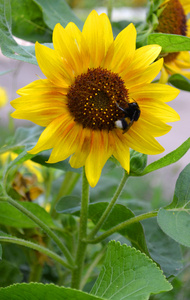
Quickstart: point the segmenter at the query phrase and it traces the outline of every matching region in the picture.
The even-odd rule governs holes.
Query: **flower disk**
[[[168,132],[171,127],[165,123],[179,120],[178,114],[164,102],[172,100],[178,95],[179,91],[171,86],[150,83],[159,73],[163,65],[163,59],[156,60],[161,50],[159,45],[148,45],[136,50],[136,30],[133,24],[128,25],[114,40],[110,22],[105,14],[98,15],[96,11],[92,11],[88,17],[81,32],[74,23],[69,23],[65,29],[59,24],[56,25],[53,34],[53,40],[54,50],[36,43],[36,57],[39,65],[46,78],[37,80],[16,92],[21,96],[10,103],[15,109],[12,116],[16,118],[29,120],[45,128],[36,145],[29,153],[35,154],[48,149],[53,149],[47,163],[55,163],[70,157],[70,163],[73,168],[78,168],[84,166],[87,178],[92,188],[96,185],[100,177],[102,169],[107,160],[113,155],[128,173],[130,169],[130,148],[146,154],[157,154],[165,151],[155,138]]]
[[[75,82],[69,89],[67,96],[68,100],[68,106],[70,111],[74,118],[74,120],[83,126],[94,130],[112,130],[116,127],[115,123],[118,119],[122,119],[124,117],[124,113],[118,108],[117,104],[122,107],[127,107],[127,90],[124,85],[124,81],[116,74],[115,74],[110,71],[100,68],[94,69],[88,69],[87,73],[76,76]]]

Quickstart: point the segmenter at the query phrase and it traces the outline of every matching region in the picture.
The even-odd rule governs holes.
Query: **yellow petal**
[[[136,30],[133,24],[131,23],[124,29],[119,33],[115,40],[113,45],[108,51],[107,56],[104,63],[104,67],[112,71],[120,74],[122,72],[129,66],[132,61],[134,57],[136,46]],[[111,61],[110,62],[110,57],[112,57]],[[114,53],[113,50],[113,46],[114,48]]]
[[[134,57],[129,67],[124,70],[121,74],[122,78],[124,78],[124,80],[130,79],[130,77],[136,74],[140,73],[144,70],[152,63],[153,63],[158,56],[161,50],[161,47],[157,45],[148,45],[137,49],[135,52]]]
[[[108,139],[108,135],[107,131],[92,131],[91,142],[91,147],[90,152],[86,160],[85,166],[85,170],[88,181],[91,187],[94,187],[97,183],[100,177],[102,169],[104,165],[113,152],[113,146],[110,145]]]
[[[153,136],[151,136],[149,132],[145,132],[139,127],[138,126],[138,130],[134,130],[132,126],[127,133],[127,139],[129,147],[130,147],[134,150],[145,154],[158,154],[163,152],[164,150],[164,148],[157,142]]]
[[[159,83],[163,84],[167,83],[169,75],[168,74],[167,70],[166,70],[164,66],[161,70],[161,75],[160,76]]]
[[[114,132],[115,147],[115,151],[113,153],[114,157],[118,160],[123,168],[129,173],[130,169],[130,154],[129,147],[128,145],[126,136],[123,134],[121,130],[117,130],[117,128]]]
[[[145,84],[141,86],[139,84],[136,88],[135,86],[133,87],[129,90],[129,94],[130,98],[131,98],[138,102],[144,98],[147,99],[152,99],[160,101],[167,102],[172,100],[175,98],[176,98],[180,91],[177,89],[173,87],[167,85],[155,83],[148,83],[150,84]]]
[[[8,100],[7,94],[5,90],[6,89],[4,89],[0,87],[0,108],[6,105],[6,104]]]
[[[170,126],[166,124],[158,118],[157,117],[155,121],[154,118],[146,119],[141,116],[141,118],[137,121],[139,122],[134,122],[133,127],[134,130],[138,131],[138,128],[142,128],[140,129],[148,133],[154,137],[158,137],[163,135],[167,133],[171,130],[171,126]]]
[[[85,39],[83,35],[76,25],[74,23],[70,22],[66,27],[65,30],[67,31],[68,35],[70,35],[75,42],[80,53],[80,62],[81,66],[80,69],[80,73],[84,73],[88,70],[90,61],[90,55],[88,46]]]
[[[38,125],[42,126],[46,126],[48,125],[55,119],[61,115],[68,113],[68,108],[67,108],[65,96],[55,95],[41,95],[34,98],[31,96],[23,96],[12,101],[11,100],[11,104],[16,110],[10,115],[13,117],[19,119],[23,119],[31,121]]]
[[[72,84],[73,80],[68,73],[67,69],[64,68],[64,61],[59,58],[56,54],[55,50],[49,48],[36,42],[35,47],[36,53],[36,57],[40,68],[46,77],[56,85],[59,86],[63,87],[67,87]]]
[[[124,79],[126,83],[126,85],[128,89],[138,85],[143,84],[150,83],[159,73],[163,65],[163,59],[159,59],[159,60],[147,67],[143,72],[139,72],[132,76],[132,74],[127,80],[124,76],[123,80]]]
[[[78,147],[75,152],[71,157],[69,162],[72,168],[79,168],[85,165],[85,162],[90,151],[91,135],[91,130],[86,128],[84,128],[81,132],[81,134],[79,138],[79,143]]]
[[[86,21],[85,22],[82,33],[88,45],[91,58],[90,65],[90,67],[94,67],[95,68],[100,66],[109,48],[113,41],[113,37],[111,25],[109,20],[106,14],[102,14],[99,16],[96,11],[93,10],[89,15]]]
[[[85,61],[84,57],[82,57],[80,52],[81,42],[79,46],[78,42],[82,37],[80,39],[80,33],[83,34],[78,30],[76,30],[76,25],[70,23],[70,24],[67,28],[67,30],[65,29],[58,23],[55,27],[53,33],[53,43],[55,50],[60,56],[62,60],[66,63],[68,68],[69,68],[69,72],[73,72],[73,76],[76,76],[80,74],[83,70],[83,60]],[[75,31],[71,34],[70,32],[72,28]],[[76,36],[74,38],[73,35],[75,32]]]
[[[42,133],[35,147],[29,151],[27,152],[31,154],[36,154],[42,151],[50,149],[54,147],[57,142],[57,140],[64,136],[66,133],[67,135],[67,131],[65,131],[65,127],[68,127],[68,125],[73,126],[74,126],[72,118],[67,114],[66,114],[57,118],[48,125]]]
[[[40,79],[33,82],[18,90],[17,89],[17,94],[22,96],[32,94],[33,96],[36,95],[46,94],[51,93],[51,94],[58,93],[65,95],[67,94],[68,88],[60,87],[57,86],[53,84],[50,80],[46,79]]]
[[[145,119],[149,117],[150,116],[152,120],[155,117],[162,121],[163,122],[170,122],[179,121],[180,119],[180,118],[177,112],[172,108],[166,104],[161,101],[156,101],[148,99],[143,99],[143,100],[138,102],[141,110],[143,114],[143,118]]]
[[[75,123],[70,122],[70,124],[66,125],[64,129],[63,128],[63,132],[57,140],[56,144],[54,146],[48,161],[46,162],[49,163],[55,163],[66,159],[67,158],[76,151],[77,147],[78,149],[80,132],[82,130],[82,126],[78,125]]]

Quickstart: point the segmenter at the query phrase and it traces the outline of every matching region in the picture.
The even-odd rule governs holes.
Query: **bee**
[[[140,116],[140,109],[137,103],[136,102],[128,103],[128,106],[125,108],[120,107],[116,101],[116,104],[120,110],[122,110],[124,113],[124,117],[119,120],[118,119],[115,123],[116,127],[121,129],[123,130],[123,134],[127,132],[134,122],[138,120]]]

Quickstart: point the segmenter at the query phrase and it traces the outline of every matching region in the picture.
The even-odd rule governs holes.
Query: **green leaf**
[[[12,26],[11,21],[11,7],[10,0],[0,0],[0,44],[3,55],[7,56],[7,57],[15,59],[20,60],[34,64],[37,64],[36,58],[33,52],[30,47],[18,45],[14,38],[13,38],[11,26]],[[31,48],[34,49],[34,47]]]
[[[50,30],[44,22],[43,19],[42,12],[38,5],[31,0],[11,0],[12,22],[12,31],[13,35],[25,40],[33,42],[37,41],[42,43],[47,42],[51,42],[52,40],[52,30]]]
[[[170,76],[168,82],[170,83],[177,88],[182,89],[180,90],[190,91],[190,80],[184,76],[180,74],[174,74]]]
[[[5,202],[0,202],[0,224],[14,227],[19,228],[33,228],[37,226],[36,224],[21,212],[14,207],[9,204]],[[49,214],[41,207],[38,204],[30,202],[19,202],[21,205],[30,211],[40,219],[47,225],[50,227],[54,228],[55,226]]]
[[[178,35],[172,34],[155,33],[148,35],[148,44],[157,44],[161,46],[162,48],[162,53],[175,52],[186,51],[190,51],[190,38],[185,36]]]
[[[37,125],[29,128],[27,128],[21,127],[17,128],[15,133],[13,137],[9,138],[9,139],[6,146],[0,149],[0,154],[4,153],[8,151],[13,151],[18,149],[21,148],[21,149],[26,148],[26,150],[28,150],[35,146],[39,137],[43,130],[43,128]]]
[[[45,300],[79,300],[102,300],[102,298],[94,296],[78,290],[76,290],[69,288],[62,287],[51,284],[46,284],[46,285],[39,283],[29,283],[31,284],[21,283],[23,284],[18,284],[5,288],[1,288],[0,291],[0,299],[3,300],[25,300],[23,299],[30,300],[38,299],[40,300],[44,299]]]
[[[10,285],[14,283],[17,283],[22,281],[23,276],[19,269],[13,264],[5,260],[1,260],[0,263],[0,274],[3,274],[3,276],[0,276],[0,287],[5,287]],[[10,298],[9,298],[10,300],[12,299]],[[0,298],[1,300],[1,296]]]
[[[2,247],[0,243],[0,261],[2,258]]]
[[[188,247],[190,247],[190,233],[189,235],[190,229],[190,163],[185,168],[180,174],[176,184],[173,202],[165,208],[161,208],[158,213],[157,220],[158,218],[158,223],[162,230],[168,235],[172,238],[179,243]]]
[[[109,243],[106,258],[100,274],[91,292],[96,295],[107,299],[118,300],[138,300],[145,300],[149,299],[150,294],[157,294],[164,291],[168,291],[172,289],[171,285],[165,278],[161,270],[157,267],[155,263],[144,254],[137,250],[126,245],[122,245],[118,242],[113,241]]]
[[[133,246],[149,255],[145,239],[144,234],[143,228],[140,222],[136,223],[135,223],[128,226],[124,229],[118,232],[122,235],[127,238],[131,242]],[[108,230],[117,225],[133,217],[134,217],[134,215],[132,211],[124,206],[120,204],[116,204],[107,219],[102,228],[102,229],[107,230]],[[107,202],[100,202],[98,203],[90,204],[89,207],[89,217],[92,221],[95,225],[96,224],[105,210],[107,208],[108,204]]]
[[[142,221],[145,230],[145,234],[146,238],[147,246],[152,259],[159,264],[162,270],[163,270],[166,277],[175,276],[182,270],[183,266],[182,260],[182,255],[180,245],[163,232],[158,225],[156,218],[153,218]]]
[[[80,211],[80,204],[81,200],[80,197],[74,196],[63,196],[59,201],[56,206],[56,211],[59,213],[73,213],[77,211]]]
[[[56,24],[59,23],[64,27],[70,22],[74,22],[78,27],[81,30],[83,26],[83,22],[79,19],[76,16],[68,5],[65,0],[55,0],[57,1],[51,0],[47,0],[49,1],[43,0],[34,0],[35,3],[38,4],[42,11],[45,23],[53,30]]]
[[[188,138],[185,142],[176,149],[168,154],[162,158],[154,162],[147,166],[141,174],[140,174],[141,176],[149,173],[167,166],[176,162],[183,156],[187,153],[186,152],[190,149],[190,138]]]

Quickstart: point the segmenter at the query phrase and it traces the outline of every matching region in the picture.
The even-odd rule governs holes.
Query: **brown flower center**
[[[159,17],[159,23],[156,29],[157,33],[158,32],[181,35],[186,36],[187,30],[187,21],[185,13],[182,5],[179,0],[169,0],[166,4],[162,4],[165,6],[162,12]],[[165,62],[169,62],[174,60],[177,56],[180,53],[176,52],[173,52],[175,53],[169,53],[164,59]]]
[[[116,74],[106,69],[103,69],[99,67],[99,68],[88,69],[87,73],[83,74],[77,76],[73,85],[70,86],[67,96],[68,100],[68,107],[76,122],[82,124],[83,128],[89,128],[93,130],[112,130],[116,127],[115,124],[116,121],[123,118],[125,114],[119,107],[126,108],[128,104],[128,91],[125,85],[123,80]]]

